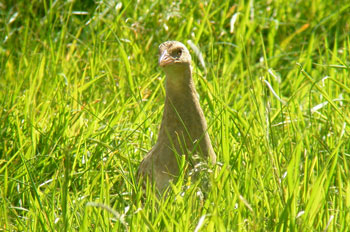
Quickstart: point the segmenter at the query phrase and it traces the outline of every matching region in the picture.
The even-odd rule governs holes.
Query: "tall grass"
[[[77,1],[23,1],[0,3],[0,155],[0,229],[7,231],[124,231],[347,231],[350,218],[350,117],[350,74],[349,70],[350,38],[350,4],[345,1],[228,1],[183,1],[171,3],[167,1],[101,1],[81,3]],[[157,66],[157,46],[167,40],[180,40],[189,46],[188,39],[200,49],[204,59],[205,69],[192,49],[195,80],[201,103],[209,125],[209,131],[219,163],[211,168],[212,172],[202,176],[210,182],[204,190],[200,182],[192,182],[185,176],[174,183],[168,197],[158,198],[151,195],[144,199],[134,178],[139,162],[156,141],[165,95],[164,74]]]

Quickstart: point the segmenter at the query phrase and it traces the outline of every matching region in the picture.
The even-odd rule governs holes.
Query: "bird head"
[[[191,66],[191,56],[188,50],[185,45],[180,42],[176,41],[169,41],[162,43],[159,47],[159,64],[165,71],[170,70],[185,68],[190,68]]]

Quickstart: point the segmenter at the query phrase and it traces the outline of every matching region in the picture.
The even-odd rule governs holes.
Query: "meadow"
[[[349,231],[350,217],[350,3],[346,1],[285,1],[281,0],[195,1],[186,0],[170,3],[164,0],[148,1],[103,0],[99,1],[27,0],[0,2],[0,231]],[[159,44],[168,40],[179,40],[189,48],[193,59],[194,80],[209,127],[209,132],[217,158],[217,165],[203,168],[199,181],[191,181],[189,176],[181,176],[172,185],[167,197],[158,198],[151,194],[145,196],[134,178],[139,163],[156,141],[165,97],[164,74],[157,64]]]

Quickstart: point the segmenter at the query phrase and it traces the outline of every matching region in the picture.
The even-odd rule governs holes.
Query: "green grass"
[[[350,22],[350,4],[345,1],[234,1],[185,1],[171,4],[166,1],[101,1],[82,3],[75,1],[35,1],[21,0],[0,2],[0,230],[11,231],[228,231],[348,231],[350,218]],[[189,39],[201,50],[206,66],[205,70],[192,49],[194,76],[202,107],[210,127],[209,132],[219,161],[211,174],[202,176],[210,182],[205,192],[199,183],[191,183],[185,175],[175,183],[167,198],[148,197],[142,200],[140,189],[135,182],[135,173],[141,160],[155,142],[162,114],[164,95],[164,74],[157,66],[158,45],[167,40],[179,40],[187,45]],[[233,17],[237,17],[232,32],[230,22]]]

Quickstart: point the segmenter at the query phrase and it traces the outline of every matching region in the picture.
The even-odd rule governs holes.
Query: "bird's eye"
[[[182,50],[181,49],[177,51],[177,55],[180,57],[182,53]]]
[[[178,50],[174,50],[172,53],[172,57],[176,58],[180,58],[182,54],[182,50],[180,49],[176,49]]]

